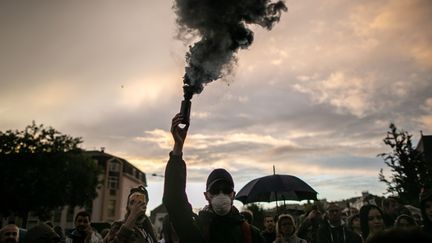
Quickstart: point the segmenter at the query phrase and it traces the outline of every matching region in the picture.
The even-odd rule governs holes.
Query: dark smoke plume
[[[253,38],[253,33],[247,26],[247,24],[257,24],[270,30],[275,23],[279,21],[282,11],[288,10],[283,1],[273,3],[269,0],[176,0],[174,7],[177,17],[177,22],[180,27],[180,35],[185,35],[193,33],[197,34],[202,38],[191,47],[186,55],[187,64],[185,71],[184,83],[187,88],[185,88],[185,98],[187,92],[191,98],[194,93],[201,93],[205,84],[222,77],[224,72],[226,73],[232,70],[232,66],[235,61],[235,54],[239,48],[244,49],[251,45]]]

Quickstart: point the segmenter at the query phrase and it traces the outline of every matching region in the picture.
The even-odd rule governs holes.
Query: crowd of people
[[[193,211],[186,192],[186,163],[183,159],[183,148],[190,122],[185,122],[181,115],[177,114],[172,121],[171,131],[175,144],[170,154],[166,168],[163,201],[168,213],[163,222],[162,232],[156,233],[146,213],[149,196],[147,190],[142,186],[131,189],[127,199],[126,214],[123,220],[112,223],[111,228],[100,232],[91,227],[91,217],[88,212],[82,211],[75,215],[73,230],[65,234],[62,229],[47,222],[41,223],[26,231],[11,223],[0,229],[0,243],[16,242],[43,243],[196,243],[327,243],[432,242],[432,191],[425,188],[420,195],[420,215],[411,213],[408,207],[401,204],[397,197],[388,197],[378,206],[372,203],[365,204],[360,209],[352,208],[342,209],[337,203],[329,203],[323,211],[314,206],[303,215],[293,215],[286,213],[275,215],[269,214],[264,216],[262,230],[255,226],[253,213],[249,210],[239,211],[233,204],[235,195],[233,178],[227,170],[220,168],[214,170],[208,175],[204,197],[209,204],[197,214]]]

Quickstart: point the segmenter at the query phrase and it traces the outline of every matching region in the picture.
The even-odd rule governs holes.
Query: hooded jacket
[[[317,236],[318,240],[318,243],[361,243],[362,239],[355,233],[347,228],[343,225],[333,226],[327,221],[323,221],[318,230]]]

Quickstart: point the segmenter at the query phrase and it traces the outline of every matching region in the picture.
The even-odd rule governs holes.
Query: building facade
[[[425,135],[421,134],[421,136],[416,148],[416,150],[422,153],[424,157],[425,162],[428,163],[432,163],[432,135]]]
[[[99,179],[101,182],[97,189],[97,196],[93,201],[92,205],[88,208],[70,207],[67,206],[54,212],[52,219],[53,225],[59,225],[66,230],[74,228],[74,216],[80,211],[84,210],[90,213],[92,223],[111,223],[114,221],[124,219],[126,212],[127,198],[131,188],[136,187],[140,185],[147,186],[146,174],[130,163],[126,160],[107,153],[102,149],[101,151],[85,151],[100,167],[103,171]],[[39,220],[29,216],[28,227],[37,224]]]

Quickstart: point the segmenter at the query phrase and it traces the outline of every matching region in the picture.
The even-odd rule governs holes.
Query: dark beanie
[[[209,191],[210,189],[216,182],[223,181],[227,182],[233,189],[234,187],[234,183],[232,178],[229,172],[222,168],[218,168],[218,169],[213,170],[209,175],[207,179],[206,186],[206,190]]]

